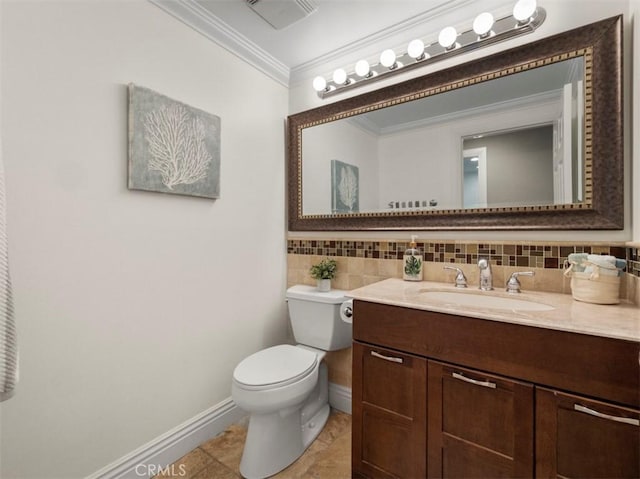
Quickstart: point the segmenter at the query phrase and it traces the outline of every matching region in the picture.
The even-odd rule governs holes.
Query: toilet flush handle
[[[352,324],[353,318],[353,300],[348,300],[343,302],[340,306],[339,311],[340,318],[346,323]]]

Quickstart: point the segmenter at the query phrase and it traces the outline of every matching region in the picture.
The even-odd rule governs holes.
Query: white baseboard
[[[241,420],[247,414],[235,405],[230,397],[200,414],[144,445],[127,455],[87,477],[87,479],[138,479],[155,475],[159,468],[164,468],[208,440],[223,432],[228,426]]]
[[[221,433],[230,425],[239,422],[247,414],[235,405],[230,397],[218,404],[171,430],[100,470],[90,475],[86,479],[138,479],[155,475],[160,468],[165,468],[201,444]],[[351,389],[334,383],[329,383],[329,400],[331,407],[351,415]]]
[[[352,413],[352,393],[351,389],[334,383],[329,383],[329,402],[332,407],[343,412],[350,414]]]

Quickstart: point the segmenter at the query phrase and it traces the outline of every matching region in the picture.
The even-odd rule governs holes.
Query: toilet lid
[[[311,351],[290,345],[278,345],[257,352],[246,358],[238,364],[234,371],[233,377],[238,382],[250,386],[265,386],[283,382],[287,382],[306,375],[317,365],[317,355]]]

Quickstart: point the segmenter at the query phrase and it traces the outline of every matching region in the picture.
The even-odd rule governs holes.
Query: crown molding
[[[286,87],[289,86],[290,71],[288,67],[243,35],[229,26],[214,15],[202,7],[195,0],[147,0],[152,3],[193,29],[219,45],[279,83]]]
[[[346,119],[354,125],[367,132],[379,136],[388,135],[415,129],[425,128],[435,125],[441,125],[463,119],[469,119],[475,117],[484,116],[488,114],[496,114],[508,112],[516,110],[523,110],[540,107],[546,105],[557,106],[562,98],[562,89],[538,93],[518,98],[501,101],[491,104],[443,114],[382,128],[362,115],[359,115]]]
[[[421,34],[416,36],[432,33],[437,33],[443,26],[440,22],[441,17],[445,16],[459,9],[467,8],[477,2],[477,0],[448,0],[442,2],[437,6],[402,22],[397,23],[384,29],[300,65],[291,68],[290,85],[297,84],[317,74],[318,70],[325,71],[331,70],[333,65],[344,62],[343,58],[352,58],[367,51],[374,51],[379,54],[381,44],[386,48],[390,47],[389,43],[396,35],[405,33],[408,37],[411,33],[415,34],[416,29],[420,29]],[[498,0],[502,5],[505,1]]]
[[[172,16],[227,50],[282,85],[288,87],[299,83],[316,74],[318,70],[330,70],[332,64],[344,63],[344,58],[353,57],[364,52],[373,52],[378,50],[380,46],[393,41],[394,37],[400,34],[409,35],[419,29],[421,35],[438,32],[442,25],[443,17],[455,15],[455,11],[460,10],[466,11],[478,2],[475,0],[444,0],[434,7],[405,21],[400,22],[297,66],[290,68],[256,44],[197,3],[197,0],[147,0]],[[514,0],[490,0],[486,8],[502,8]]]

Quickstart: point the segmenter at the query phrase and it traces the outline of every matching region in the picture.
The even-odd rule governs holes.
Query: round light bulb
[[[478,15],[475,19],[473,23],[473,29],[476,34],[482,37],[487,35],[491,30],[494,23],[494,18],[492,14],[487,12],[485,12]]]
[[[396,56],[395,52],[391,49],[387,49],[382,52],[380,56],[380,63],[384,66],[388,68],[393,68],[396,63]]]
[[[318,92],[325,90],[326,88],[327,83],[324,77],[320,76],[318,76],[314,78],[313,83],[313,88]]]
[[[519,0],[516,4],[513,9],[513,16],[519,23],[523,23],[528,21],[532,17],[536,10],[537,6],[536,0]]]
[[[333,76],[333,80],[337,85],[341,85],[346,83],[347,79],[347,74],[345,70],[341,68],[334,70]]]
[[[455,45],[457,37],[457,30],[453,27],[445,27],[440,33],[438,39],[439,44],[446,49],[448,49]]]
[[[424,54],[424,44],[422,40],[418,39],[414,39],[408,44],[407,51],[408,55],[412,58],[416,59],[421,58]]]
[[[370,66],[367,60],[359,60],[355,65],[355,71],[358,76],[362,77],[366,77],[369,75],[370,71]]]

